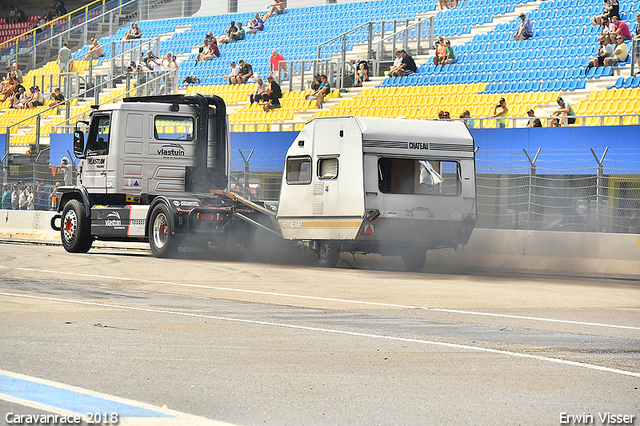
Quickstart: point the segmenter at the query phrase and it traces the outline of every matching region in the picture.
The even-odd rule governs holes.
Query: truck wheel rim
[[[69,210],[66,214],[64,219],[63,228],[63,232],[64,238],[66,243],[71,243],[75,237],[77,230],[77,216],[74,210]]]
[[[153,240],[156,247],[160,249],[164,247],[167,241],[168,237],[168,226],[166,217],[163,213],[159,213],[156,217],[153,224]]]
[[[319,252],[319,256],[322,261],[326,261],[329,257],[331,250],[331,249],[328,244],[321,244]]]

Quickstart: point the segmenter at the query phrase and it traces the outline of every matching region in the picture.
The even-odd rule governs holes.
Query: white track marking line
[[[7,293],[0,292],[0,296],[16,297],[75,304],[117,309],[191,317],[266,326],[278,327],[299,330],[329,333],[386,340],[425,344],[455,349],[475,351],[523,358],[578,367],[622,375],[640,378],[640,373],[591,364],[543,356],[475,346],[419,339],[415,339],[349,331],[287,324],[255,320],[251,320],[192,313],[110,304],[74,300]]]
[[[55,271],[30,268],[12,267],[0,266],[0,269],[5,269],[62,275],[107,279],[165,285],[213,290],[283,297],[344,303],[394,308],[424,310],[429,311],[491,317],[515,319],[544,322],[558,323],[620,329],[635,330],[640,330],[640,327],[632,326],[609,324],[535,317],[513,315],[484,312],[459,310],[418,306],[395,304],[331,298],[261,291],[192,284],[134,278],[110,276],[90,274],[84,274],[62,271]]]

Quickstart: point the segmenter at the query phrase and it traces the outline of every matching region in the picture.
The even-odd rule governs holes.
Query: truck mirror
[[[73,147],[75,156],[78,157],[82,156],[82,155],[84,151],[84,132],[78,130],[74,132]]]

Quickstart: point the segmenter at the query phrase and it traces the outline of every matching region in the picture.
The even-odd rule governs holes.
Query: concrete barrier
[[[462,272],[493,271],[497,270],[517,272],[636,279],[640,279],[640,234],[623,234],[506,230],[475,229],[468,244],[456,250],[450,249],[428,251],[426,270],[444,269]]]
[[[16,241],[47,243],[54,243],[61,244],[60,237],[60,233],[51,229],[50,222],[55,213],[51,211],[28,211],[0,210],[0,239]]]

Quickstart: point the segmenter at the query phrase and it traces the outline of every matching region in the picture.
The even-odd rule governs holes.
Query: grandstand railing
[[[398,39],[402,40],[402,48],[410,52],[412,56],[416,56],[428,53],[431,48],[434,44],[434,24],[435,18],[432,16],[427,20],[418,19],[418,21],[388,35],[383,37],[375,43],[375,57],[373,64],[375,75],[379,75],[381,62],[394,61]]]
[[[631,61],[630,68],[631,66],[630,75],[635,75],[634,66],[635,68],[636,61],[636,57],[640,55],[640,38],[634,38],[632,42],[631,56],[630,63]]]
[[[88,26],[103,22],[109,18],[109,33],[113,33],[114,23],[114,15],[123,9],[135,5],[139,0],[97,0],[89,4],[41,26],[35,28],[21,35],[0,44],[0,60],[8,62],[6,56],[11,56],[16,63],[21,56],[31,55],[31,68],[36,68],[36,50],[46,45],[53,46],[56,42],[58,48],[62,47],[63,38],[79,31],[83,31],[83,39],[85,45],[89,43],[88,34]]]

